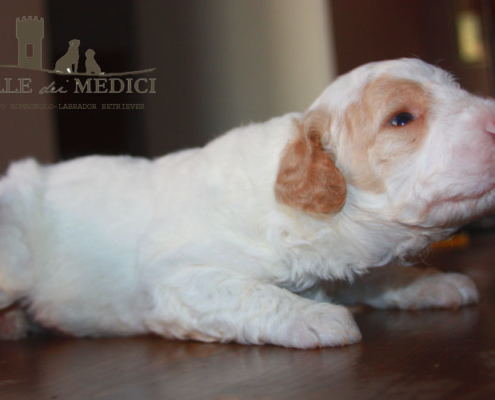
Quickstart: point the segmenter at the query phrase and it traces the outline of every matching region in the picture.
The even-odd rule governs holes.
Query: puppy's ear
[[[298,132],[298,136],[288,144],[282,156],[275,186],[275,195],[278,202],[311,213],[322,213],[326,214],[338,212],[345,202],[347,189],[345,180],[329,154],[324,152],[322,141],[325,131],[329,129],[330,121],[327,113],[319,111],[313,111],[308,113],[302,122],[295,121]]]

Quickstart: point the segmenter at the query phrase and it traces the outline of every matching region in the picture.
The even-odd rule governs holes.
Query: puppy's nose
[[[493,134],[495,134],[495,119],[489,119],[485,125],[485,129],[488,133]]]

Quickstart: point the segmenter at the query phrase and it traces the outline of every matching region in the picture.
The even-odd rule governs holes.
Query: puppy
[[[100,67],[96,61],[94,57],[95,53],[95,51],[91,49],[88,49],[85,53],[86,59],[85,61],[86,73],[99,75],[102,73]]]
[[[28,326],[12,307],[17,304],[39,325],[77,336],[137,335],[152,332],[167,338],[251,344],[272,344],[297,348],[346,345],[359,342],[362,336],[348,309],[332,302],[335,298],[352,303],[363,303],[380,308],[449,308],[475,303],[479,292],[467,275],[389,266],[406,260],[430,244],[449,235],[462,225],[495,209],[495,102],[472,95],[461,89],[449,73],[413,58],[367,64],[334,81],[306,112],[289,114],[263,123],[237,128],[201,148],[181,151],[153,161],[138,158],[93,156],[45,167],[30,159],[13,164],[0,182],[0,308],[9,308],[10,328]],[[349,288],[332,292],[332,281],[351,280],[369,272]],[[6,337],[23,336],[12,331]]]
[[[78,69],[79,55],[79,49],[80,41],[76,39],[69,41],[69,48],[67,52],[61,58],[57,60],[55,67],[55,72],[68,73],[77,73]]]

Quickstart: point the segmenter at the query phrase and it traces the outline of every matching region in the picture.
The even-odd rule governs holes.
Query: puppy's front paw
[[[388,292],[386,296],[391,305],[404,309],[439,308],[456,308],[469,304],[476,303],[479,299],[478,291],[474,283],[468,276],[457,273],[437,273],[419,278],[406,287]]]
[[[305,349],[323,347],[343,346],[359,342],[362,337],[358,327],[353,318],[352,314],[345,307],[322,303],[311,305],[293,317],[288,326],[287,330],[280,343],[285,346]]]

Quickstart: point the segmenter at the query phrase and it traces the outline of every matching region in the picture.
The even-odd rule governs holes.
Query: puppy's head
[[[275,191],[278,202],[312,213],[337,213],[346,201],[353,207],[367,208],[383,218],[413,225],[432,227],[459,225],[493,209],[495,204],[495,102],[474,96],[461,89],[449,73],[414,58],[367,64],[341,77],[331,84],[296,124],[296,136],[287,146],[281,161]],[[352,200],[346,199],[346,185],[348,192],[352,192]]]

